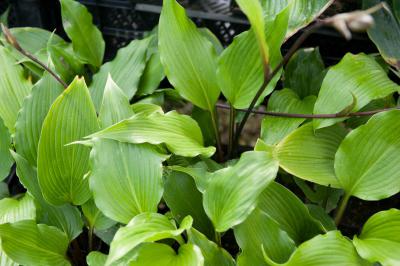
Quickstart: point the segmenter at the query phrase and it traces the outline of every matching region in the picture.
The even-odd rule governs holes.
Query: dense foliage
[[[374,6],[379,0],[364,0],[364,7],[370,9],[317,20],[333,0],[301,0],[283,1],[236,0],[252,27],[238,36],[225,49],[209,30],[196,27],[176,0],[164,0],[158,29],[120,49],[113,60],[103,64],[105,45],[101,32],[93,24],[91,15],[83,5],[73,0],[61,0],[63,25],[70,42],[53,33],[37,28],[4,28],[0,40],[0,181],[0,228],[0,265],[145,265],[208,266],[237,265],[247,266],[270,265],[400,265],[400,209],[383,210],[370,217],[356,236],[342,233],[338,228],[351,196],[365,201],[378,201],[400,193],[400,114],[396,102],[400,88],[391,73],[399,75],[400,2],[393,0],[390,6]],[[324,26],[334,27],[347,38],[351,38],[351,31],[367,30],[383,56],[347,53],[336,65],[326,68],[317,48],[298,49],[301,41],[314,30]],[[265,104],[266,110],[257,144],[241,154],[240,136],[251,110]],[[220,119],[216,106],[230,109],[228,143],[221,142]],[[281,54],[281,45],[305,26],[303,34],[285,56]],[[230,106],[218,103],[222,93]],[[191,114],[185,107],[189,102],[193,105]],[[0,21],[7,23],[4,14]],[[373,15],[376,25],[371,27]],[[169,83],[172,88],[160,86]]]

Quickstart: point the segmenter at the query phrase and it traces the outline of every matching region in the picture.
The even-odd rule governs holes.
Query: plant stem
[[[336,118],[357,117],[370,116],[379,113],[394,110],[400,110],[400,106],[395,107],[387,108],[386,108],[369,111],[361,112],[346,113],[324,114],[300,114],[292,113],[276,112],[256,110],[252,110],[251,113],[264,115],[269,116],[277,117],[294,118],[327,119]],[[229,109],[231,108],[227,105],[223,104],[217,104],[218,109],[219,108],[225,109]],[[245,112],[249,111],[249,109],[236,109],[236,111]]]
[[[88,232],[88,246],[89,252],[93,250],[93,234],[94,226],[90,226]]]
[[[39,65],[45,70],[49,73],[65,88],[69,87],[68,86],[58,75],[42,62],[40,60],[30,53],[22,48],[15,37],[12,34],[8,28],[2,24],[1,23],[1,27],[6,39],[8,43],[12,46],[19,52],[23,55]]]
[[[235,120],[236,112],[235,108],[231,105],[230,106],[230,112],[229,129],[229,138],[228,151],[228,155],[230,159],[233,153],[233,144],[234,138],[235,124],[236,126]]]
[[[216,231],[215,232],[215,238],[217,245],[221,247],[222,245],[221,237],[221,233],[220,233]]]
[[[212,123],[213,128],[217,146],[217,154],[219,162],[222,162],[223,160],[223,154],[220,135],[218,128],[217,116],[216,107],[214,110],[210,111]]]
[[[263,83],[257,92],[245,114],[242,120],[237,129],[235,137],[235,147],[238,143],[238,141],[242,131],[251,113],[258,101],[260,97],[263,93],[273,78],[280,72],[281,68],[287,64],[290,59],[303,43],[312,33],[324,25],[325,25],[325,21],[321,20],[315,23],[308,28],[304,30],[302,34],[291,47],[288,52],[281,61],[275,68],[271,73],[268,71],[264,71],[264,81]],[[266,68],[264,65],[264,69]]]
[[[336,213],[335,218],[335,222],[336,226],[340,226],[339,225],[341,221],[347,206],[348,202],[350,198],[350,196],[349,194],[345,194],[341,201],[338,211]]]

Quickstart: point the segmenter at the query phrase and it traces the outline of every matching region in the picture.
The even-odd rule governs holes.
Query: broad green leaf
[[[377,262],[384,266],[397,265],[400,263],[400,211],[396,209],[392,209],[379,212],[370,217],[363,227],[361,234],[354,237],[353,242],[360,256],[366,259],[372,263]]]
[[[334,164],[335,153],[346,134],[346,130],[337,125],[326,128],[320,129],[314,132],[312,123],[308,123],[297,129],[290,134],[278,144],[275,151],[279,161],[281,168],[299,178],[319,184],[336,188],[340,187],[339,182],[335,175]]]
[[[164,239],[170,238],[178,240],[178,242],[183,242],[180,235],[191,227],[193,219],[189,216],[182,220],[181,226],[177,229],[175,223],[163,215],[155,213],[143,213],[136,216],[130,221],[128,225],[119,229],[111,243],[110,250],[106,265],[110,265],[127,255],[141,243],[152,242]]]
[[[335,158],[335,171],[342,187],[348,196],[352,195],[365,200],[378,200],[390,197],[400,191],[400,139],[399,141],[400,133],[398,129],[400,126],[400,111],[395,110],[374,115],[367,124],[363,125],[349,133],[340,146]]]
[[[210,174],[210,178],[203,196],[203,205],[206,212],[213,223],[216,231],[223,232],[234,226],[243,222],[256,206],[258,198],[264,189],[275,179],[278,169],[278,162],[272,157],[272,153],[259,151],[261,152],[252,151],[243,153],[239,161],[233,166],[222,169]]]
[[[9,191],[8,184],[4,182],[0,182],[0,199],[2,199],[8,197],[9,197],[10,193],[9,195]]]
[[[290,238],[294,240],[297,245],[313,237],[317,234],[323,232],[323,228],[310,214],[307,208],[303,203],[296,195],[286,188],[278,183],[273,182],[261,193],[257,207],[261,212],[266,214],[274,220],[276,221],[280,228],[288,234]]]
[[[76,78],[70,85],[55,101],[51,107],[44,121],[39,142],[38,155],[38,178],[41,189],[45,199],[50,203],[54,205],[61,205],[67,203],[72,203],[78,205],[82,204],[88,200],[91,195],[88,185],[88,180],[82,177],[88,172],[89,148],[80,145],[64,146],[98,130],[98,124],[95,110],[90,98],[89,92],[83,79]]]
[[[19,199],[9,198],[5,198],[0,201],[0,224],[8,223],[12,223],[23,220],[36,220],[36,209],[35,204],[33,199],[30,195],[26,194]]]
[[[133,97],[138,89],[139,82],[146,65],[146,50],[152,37],[141,40],[134,40],[127,46],[119,50],[115,58],[111,61],[101,66],[100,71],[93,76],[93,80],[89,87],[96,110],[99,110],[108,78],[110,74],[115,83],[122,89],[128,99]]]
[[[309,96],[301,100],[297,94],[292,89],[284,89],[279,91],[275,91],[271,96],[268,103],[267,110],[275,112],[296,113],[311,114],[316,100],[316,96]],[[300,126],[306,119],[300,118],[287,118],[267,116],[262,120],[261,133],[261,137],[268,145],[274,145],[280,142],[284,138]]]
[[[10,134],[8,130],[5,126],[1,118],[0,119],[0,171],[0,181],[4,180],[8,175],[10,171],[10,169],[13,163],[13,160],[9,150],[11,148],[12,142]]]
[[[70,39],[72,40],[73,48],[77,56],[83,61],[96,67],[100,66],[103,60],[105,45],[102,35],[98,28],[92,24],[92,16],[84,5],[74,0],[61,0],[61,11],[63,26],[65,31]]]
[[[37,157],[38,145],[43,122],[53,102],[63,91],[64,87],[53,78],[49,73],[45,72],[40,80],[34,85],[30,94],[25,98],[20,112],[19,112],[15,128],[14,142],[17,153],[29,161],[32,166],[37,166]]]
[[[172,214],[179,223],[186,215],[190,215],[194,219],[193,227],[201,232],[211,239],[214,237],[213,225],[207,216],[202,205],[203,199],[202,194],[197,190],[195,182],[189,175],[173,171],[169,174],[165,175],[164,180],[164,193],[163,197]]]
[[[241,9],[246,15],[251,25],[255,35],[257,41],[263,64],[268,64],[269,62],[270,52],[266,40],[265,32],[264,17],[262,6],[259,0],[236,0],[236,1]]]
[[[169,246],[165,244],[153,243],[147,243],[142,245],[138,248],[137,253],[134,260],[131,260],[129,264],[131,266],[143,266],[147,265],[168,266],[200,266],[204,265],[204,259],[200,250],[200,248],[195,245],[191,244],[185,244],[179,247],[179,249],[176,253],[175,250]]]
[[[42,224],[36,224],[36,222],[32,220],[25,220],[10,224],[8,223],[0,225],[0,231],[1,243],[3,250],[7,256],[17,263],[25,265],[51,266],[56,265],[70,265],[66,255],[69,241],[66,235],[56,228]]]
[[[92,138],[111,139],[123,142],[138,144],[147,142],[155,145],[164,143],[172,153],[186,157],[194,157],[198,155],[209,157],[215,152],[215,147],[203,147],[203,139],[200,128],[194,120],[188,116],[179,114],[175,110],[165,114],[159,113],[153,113],[149,115],[143,114],[136,114],[130,118],[91,135],[85,138]]]
[[[288,261],[283,264],[276,263],[265,254],[265,258],[269,265],[274,265],[297,266],[301,265],[314,266],[335,266],[339,265],[354,266],[370,265],[360,258],[351,242],[347,239],[338,231],[331,231],[324,235],[319,235],[308,241],[300,245],[294,252]]]
[[[314,108],[314,114],[326,114],[339,113],[354,103],[354,98],[356,99],[355,106],[348,112],[356,112],[373,100],[385,97],[394,92],[399,91],[399,86],[388,78],[386,73],[379,64],[371,57],[364,54],[355,55],[348,53],[338,64],[330,68],[323,81],[321,89]],[[315,129],[326,127],[344,120],[344,118],[339,119],[314,119],[313,123]]]
[[[199,28],[200,32],[212,43],[218,55],[219,55],[223,52],[224,48],[221,42],[218,38],[212,31],[207,28]]]
[[[159,25],[159,46],[161,61],[164,67],[166,75],[171,83],[180,94],[184,98],[190,101],[195,105],[206,110],[212,111],[220,93],[217,83],[216,75],[217,63],[217,55],[213,44],[197,29],[195,25],[186,15],[184,8],[179,5],[175,0],[164,0]]]
[[[188,242],[199,247],[204,258],[204,266],[212,266],[216,265],[221,266],[232,266],[236,265],[234,260],[230,254],[227,251],[220,247],[215,243],[211,241],[204,235],[192,227],[188,232]]]
[[[136,103],[131,105],[131,109],[132,109],[134,113],[142,113],[148,115],[149,115],[156,112],[161,113],[163,113],[163,110],[161,106],[153,104],[147,103]]]
[[[156,212],[163,193],[162,174],[162,163],[167,157],[159,153],[154,146],[146,144],[140,144],[120,143],[114,140],[103,139],[95,142],[91,152],[90,159],[92,170],[89,178],[90,186],[96,204],[102,211],[106,215],[114,220],[127,224],[134,216],[144,212]]]
[[[86,258],[86,259],[88,266],[101,266],[105,265],[107,259],[107,255],[104,254],[100,252],[96,251],[93,251],[89,253],[89,254]]]
[[[330,215],[329,217],[329,215],[325,209],[317,205],[311,204],[307,204],[307,207],[309,211],[311,216],[315,219],[320,222],[323,227],[325,231],[332,231],[337,230],[337,228],[334,221]]]
[[[212,114],[208,111],[202,109],[196,106],[193,106],[191,116],[198,124],[202,132],[203,138],[204,136],[204,141],[205,145],[215,145],[216,141],[215,132],[213,128],[214,127],[210,127],[210,121],[212,121]]]
[[[37,178],[37,173],[36,168],[30,165],[29,162],[17,153],[11,152],[17,164],[17,174],[20,181],[27,190],[29,194],[35,197],[37,209],[37,220],[41,223],[58,227],[60,229],[65,232],[70,240],[75,239],[82,231],[83,223],[80,212],[77,208],[67,204],[60,206],[55,206],[48,204],[43,197],[39,185]]]
[[[116,233],[120,227],[119,225],[115,225],[105,230],[99,230],[95,229],[94,231],[95,235],[101,239],[102,241],[108,245],[110,245]]]
[[[106,217],[97,207],[92,199],[88,201],[83,205],[82,206],[82,211],[87,221],[89,228],[94,228],[98,230],[105,230],[116,224],[116,222]]]
[[[399,22],[393,14],[390,9],[384,8],[380,9],[372,14],[375,24],[367,30],[368,34],[371,40],[374,42],[383,58],[384,58],[386,62],[398,69],[400,68],[400,52],[398,48],[400,44],[400,29]],[[363,9],[366,9],[381,3],[381,0],[363,0]],[[393,2],[394,6],[396,1],[388,1],[389,3]]]
[[[264,258],[262,254],[263,248],[271,258],[271,259],[277,262],[282,263],[286,262],[296,247],[294,242],[285,231],[284,232],[277,222],[272,219],[269,215],[257,207],[250,216],[241,224],[234,228],[235,237],[241,250],[241,252],[238,258],[238,265],[265,265]]]
[[[32,86],[30,82],[24,77],[23,68],[19,65],[17,65],[14,59],[8,50],[2,46],[0,46],[0,118],[3,120],[4,124],[8,129],[10,133],[14,133],[15,129],[15,123],[17,119],[17,115],[22,105],[24,98],[28,95],[30,91]]]
[[[300,50],[296,52],[287,65],[285,69],[284,82],[285,87],[293,90],[302,99],[308,96],[313,95],[318,96],[319,91],[324,77],[326,73],[324,63],[319,52],[319,48],[306,48]]]
[[[0,241],[0,266],[18,266],[20,265],[16,263],[7,256],[2,250],[1,243],[1,238]]]

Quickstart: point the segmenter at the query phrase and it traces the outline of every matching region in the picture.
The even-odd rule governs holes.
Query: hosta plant
[[[40,28],[2,28],[0,51],[0,181],[0,265],[174,265],[178,266],[347,265],[400,265],[400,210],[382,208],[355,230],[341,230],[349,200],[379,201],[400,193],[400,111],[396,104],[400,87],[396,82],[399,65],[398,1],[391,1],[389,5],[370,0],[364,0],[364,10],[321,18],[321,14],[332,4],[333,0],[269,0],[236,0],[251,24],[250,29],[238,35],[228,47],[223,47],[209,29],[197,28],[177,0],[164,0],[158,27],[141,39],[130,41],[111,61],[104,63],[105,42],[86,7],[73,0],[61,0],[62,22],[69,41]],[[351,40],[353,31],[367,31],[383,56],[347,53],[337,64],[326,67],[317,48],[298,49],[306,38],[321,27],[332,27]],[[258,141],[254,147],[243,147],[241,140],[243,130],[252,112],[264,114]],[[281,46],[296,33],[298,37],[287,53],[281,54]],[[221,132],[222,109],[229,109],[227,132]],[[388,34],[387,21],[393,24]]]

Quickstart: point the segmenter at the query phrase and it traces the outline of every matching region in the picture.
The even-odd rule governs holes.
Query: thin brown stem
[[[58,75],[42,62],[40,60],[30,53],[22,48],[15,37],[7,27],[2,24],[1,23],[1,27],[7,42],[23,55],[31,60],[40,66],[49,73],[65,88],[69,87],[68,86]]]
[[[276,117],[293,118],[317,119],[326,119],[339,118],[358,117],[371,116],[378,113],[395,110],[400,110],[400,106],[395,107],[386,108],[369,111],[359,112],[348,113],[322,114],[304,114],[292,113],[276,112],[257,110],[251,110],[251,113],[263,115]],[[230,109],[230,106],[223,104],[217,104],[218,108],[226,109]],[[250,109],[236,109],[236,111],[244,112],[248,112]]]
[[[271,81],[289,61],[294,54],[300,47],[307,38],[314,32],[325,24],[324,20],[320,20],[315,23],[308,28],[304,30],[302,34],[291,47],[288,52],[281,61],[274,69],[271,73],[264,70],[264,81],[263,83],[257,92],[245,114],[242,120],[237,129],[235,137],[235,145],[237,145],[239,138],[244,127],[248,119],[259,99]]]

